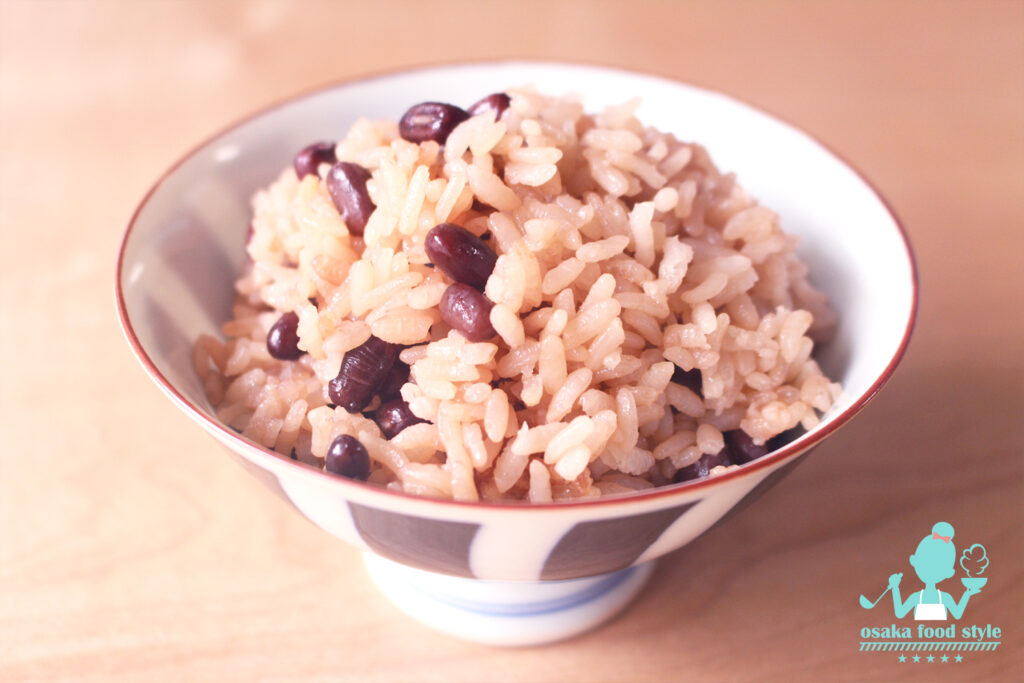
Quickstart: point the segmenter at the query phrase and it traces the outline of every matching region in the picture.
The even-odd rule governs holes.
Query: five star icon
[[[962,655],[958,654],[952,658],[944,653],[938,660],[944,663],[952,660],[959,663],[963,661]],[[908,658],[906,654],[901,653],[897,659],[900,663],[904,663],[908,661]],[[916,663],[922,661],[922,657],[917,654],[913,654],[912,661]],[[927,662],[932,662],[936,661],[936,657],[930,654],[925,658]]]

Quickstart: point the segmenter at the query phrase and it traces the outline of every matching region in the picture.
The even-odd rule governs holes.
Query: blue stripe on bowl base
[[[639,515],[578,523],[563,536],[547,557],[540,576],[541,580],[554,580],[571,579],[616,571],[632,565],[661,535],[672,524],[699,501],[694,501],[684,505]]]
[[[470,545],[481,525],[477,524],[435,520],[389,512],[349,502],[349,507],[355,527],[364,541],[373,551],[381,556],[402,564],[434,572],[475,579],[469,563]]]
[[[551,600],[512,604],[485,603],[459,599],[440,595],[415,582],[409,583],[413,588],[437,601],[460,610],[478,615],[500,617],[530,617],[546,615],[569,610],[600,598],[615,589],[631,577],[639,568],[631,567],[608,575],[602,580],[575,593]]]

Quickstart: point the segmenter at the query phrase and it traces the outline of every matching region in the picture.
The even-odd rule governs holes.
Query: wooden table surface
[[[0,359],[0,414],[5,447],[0,453],[0,681],[308,681],[645,681],[1024,680],[1024,314],[1024,3],[1018,2],[440,2],[100,2],[0,0]],[[337,542],[265,491],[160,394],[132,357],[118,330],[112,298],[116,249],[131,211],[156,177],[194,143],[255,108],[333,80],[425,63],[528,56],[612,64],[661,74],[734,94],[809,130],[860,168],[889,199],[909,231],[921,268],[921,308],[913,343],[896,376],[869,408],[756,505],[659,562],[653,582],[618,620],[577,640],[540,648],[505,650],[457,642],[410,621],[373,589],[356,550]],[[959,623],[1001,626],[1003,643],[995,652],[969,653],[961,663],[899,663],[894,654],[858,652],[861,628],[891,624],[891,612],[861,610],[857,594],[878,595],[935,521],[953,522],[959,541],[981,540],[992,558],[991,580]]]

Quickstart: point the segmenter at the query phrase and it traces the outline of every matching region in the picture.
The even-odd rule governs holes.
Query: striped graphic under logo
[[[860,641],[860,651],[988,651],[995,651],[1002,641]]]
[[[676,507],[628,517],[584,522],[575,525],[562,537],[548,556],[541,573],[541,580],[562,580],[615,571],[629,566],[647,550],[669,526],[698,501]]]
[[[348,502],[355,527],[362,538],[371,549],[381,556],[406,565],[430,571],[465,577],[474,577],[469,564],[469,554],[471,543],[479,528],[478,524],[427,519],[389,512]]]

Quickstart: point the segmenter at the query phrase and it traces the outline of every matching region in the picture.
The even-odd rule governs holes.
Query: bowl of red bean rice
[[[159,179],[132,216],[118,259],[117,308],[126,339],[147,373],[173,402],[257,477],[327,532],[364,549],[373,578],[406,612],[456,636],[500,644],[529,644],[567,637],[607,619],[629,601],[648,576],[652,560],[693,540],[751,494],[768,486],[861,410],[891,376],[909,341],[917,306],[916,268],[905,234],[885,202],[861,175],[811,136],[732,97],[658,77],[602,67],[529,62],[498,62],[422,68],[350,81],[296,97],[248,117],[196,147]]]

